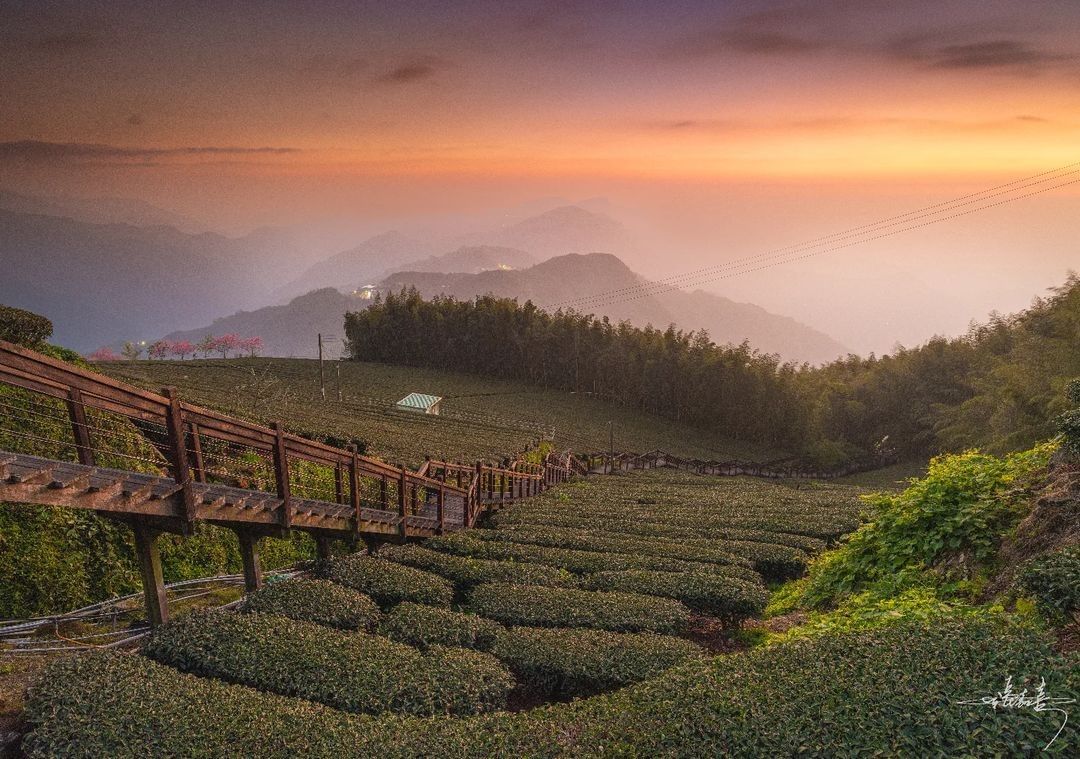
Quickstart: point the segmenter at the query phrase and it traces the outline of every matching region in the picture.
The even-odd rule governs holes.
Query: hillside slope
[[[605,315],[616,321],[627,320],[637,326],[651,325],[662,329],[673,323],[683,331],[706,329],[714,342],[739,344],[746,340],[761,352],[778,353],[786,360],[819,363],[834,359],[846,352],[844,346],[823,333],[789,318],[771,313],[762,308],[699,291],[690,293],[672,290],[644,297],[634,297],[606,304],[581,303],[577,310]],[[561,255],[521,271],[488,271],[477,274],[445,274],[407,271],[393,274],[381,283],[380,289],[398,292],[402,287],[415,286],[424,296],[449,295],[462,299],[486,294],[532,301],[538,305],[550,305],[587,297],[599,292],[631,288],[649,282],[631,270],[616,256],[600,253]]]
[[[111,376],[155,390],[173,384],[186,399],[260,421],[279,419],[292,428],[346,439],[359,438],[367,442],[369,453],[416,466],[428,455],[467,460],[501,456],[518,451],[539,435],[554,432],[558,445],[586,451],[606,450],[609,443],[609,420],[613,421],[615,448],[642,451],[661,448],[686,457],[770,460],[783,453],[724,438],[720,435],[578,395],[535,388],[522,384],[453,373],[350,361],[326,363],[327,403],[319,399],[317,361],[262,358],[221,360],[108,362],[96,366]],[[393,403],[413,391],[444,396],[442,417],[395,411]],[[337,403],[337,372],[340,368],[343,402]]]

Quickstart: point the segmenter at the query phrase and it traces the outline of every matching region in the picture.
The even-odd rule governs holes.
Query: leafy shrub
[[[379,557],[434,573],[449,579],[463,590],[484,582],[505,582],[518,584],[559,586],[573,584],[574,577],[565,570],[545,565],[511,561],[494,561],[454,555],[428,549],[418,545],[386,546],[379,551]]]
[[[878,510],[874,521],[861,527],[837,550],[822,555],[813,566],[805,600],[812,605],[834,603],[842,597],[911,568],[931,566],[948,556],[962,554],[979,563],[993,552],[1005,531],[1021,519],[1024,500],[1019,486],[1045,465],[1054,447],[1044,445],[1002,458],[972,452],[937,457],[931,461],[927,475],[898,494],[879,493],[866,497]]]
[[[394,640],[421,648],[426,648],[434,645],[453,646],[482,650],[488,650],[494,642],[496,636],[503,628],[497,623],[473,614],[463,613],[426,605],[403,602],[387,613],[379,626],[378,633]]]
[[[383,559],[360,554],[332,558],[319,568],[319,574],[324,578],[367,594],[385,608],[406,601],[448,607],[453,598],[453,587],[450,582],[437,575]]]
[[[467,533],[458,533],[451,537],[431,538],[424,545],[436,550],[462,556],[495,560],[540,564],[561,568],[574,573],[590,573],[609,570],[644,569],[673,572],[694,570],[737,573],[748,578],[760,577],[749,567],[691,562],[659,556],[639,555],[569,549],[563,549],[506,541],[472,539]]]
[[[768,592],[762,584],[749,582],[727,576],[700,572],[675,573],[640,570],[630,570],[615,572],[600,572],[583,578],[582,587],[590,590],[626,592],[668,597],[680,601],[691,609],[707,614],[731,620],[739,619],[760,614],[764,608],[768,598]]]
[[[33,691],[25,713],[33,728],[23,747],[32,759],[62,755],[124,757],[199,755],[230,758],[238,753],[271,757],[305,756],[338,759],[344,756],[453,757],[672,756],[965,756],[1038,754],[1060,728],[1061,714],[1049,711],[995,709],[955,703],[1000,691],[1005,673],[1036,673],[1045,678],[1048,696],[1080,699],[1080,667],[1054,653],[1046,639],[1032,631],[967,619],[926,624],[901,624],[859,633],[821,636],[755,649],[744,654],[689,661],[651,679],[606,695],[519,713],[495,713],[466,718],[359,717],[301,701],[188,675],[131,654],[100,652],[54,660]],[[1070,725],[1046,754],[1064,756],[1075,753],[1075,733]],[[1016,691],[1030,685],[1016,680]]]
[[[291,619],[312,622],[336,628],[370,630],[378,624],[381,614],[378,606],[371,598],[344,586],[320,579],[293,579],[267,585],[247,597],[242,604],[242,611],[280,615]]]
[[[53,333],[53,323],[45,317],[29,311],[9,306],[0,305],[0,339],[9,342],[28,347],[36,348],[42,345]]]
[[[692,642],[678,638],[652,633],[623,633],[584,629],[550,629],[526,627],[515,627],[500,631],[491,652],[508,666],[523,683],[536,692],[548,695],[577,696],[596,693],[654,677],[689,658],[703,656],[702,651]]]
[[[689,621],[689,610],[682,604],[673,600],[629,593],[593,592],[573,589],[491,583],[478,586],[469,595],[471,607],[479,614],[506,624],[541,627],[579,627],[631,632],[642,631],[677,633],[685,629]]]
[[[189,613],[153,632],[144,650],[153,659],[188,672],[244,684],[281,695],[296,696],[351,712],[379,713],[386,711],[415,714],[468,714],[501,707],[515,681],[494,657],[457,648],[433,648],[425,655],[411,647],[366,633],[338,631],[321,625],[265,614],[238,614],[224,609]]]
[[[1021,590],[1034,597],[1041,610],[1052,615],[1073,615],[1080,609],[1080,546],[1074,545],[1037,557],[1026,564],[1018,577],[1018,585]]]

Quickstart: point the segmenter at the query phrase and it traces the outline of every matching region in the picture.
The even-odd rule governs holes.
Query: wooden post
[[[171,453],[170,462],[173,468],[175,481],[182,486],[181,493],[181,515],[189,524],[194,521],[196,514],[196,506],[192,486],[191,473],[188,463],[183,415],[178,395],[173,387],[163,388],[163,393],[170,403],[166,411],[166,428]]]
[[[76,446],[77,458],[80,464],[91,466],[95,463],[94,454],[91,448],[90,436],[85,414],[85,408],[82,402],[81,393],[77,388],[71,388],[68,392],[67,404]]]
[[[507,481],[505,473],[500,472],[499,477],[499,483],[500,501],[504,501],[506,498],[506,489]]]
[[[335,502],[340,504],[345,502],[344,499],[344,472],[342,464],[339,462],[335,467]]]
[[[251,593],[256,591],[263,585],[263,579],[258,549],[258,537],[249,530],[237,529],[236,533],[238,537],[242,561],[246,592]]]
[[[168,621],[168,608],[157,541],[159,532],[144,525],[138,524],[133,526],[136,550],[144,592],[144,598],[148,621],[152,627],[157,627]]]
[[[407,536],[407,515],[406,508],[407,470],[403,464],[400,469],[398,484],[398,513],[400,518],[399,533],[400,537],[404,540]]]
[[[444,512],[445,500],[445,487],[441,482],[438,489],[436,511],[438,523],[438,534],[442,535],[445,531],[445,516]]]
[[[201,436],[199,428],[196,423],[189,424],[189,435],[191,443],[191,448],[194,458],[193,465],[196,481],[202,483],[206,483],[206,475],[203,455],[201,443]]]
[[[282,527],[287,530],[291,528],[293,513],[293,505],[291,500],[289,467],[287,454],[286,441],[281,423],[276,421],[271,424],[276,436],[273,451],[277,495],[282,501],[282,511],[280,521]]]
[[[350,504],[353,508],[354,512],[354,532],[360,533],[362,520],[359,472],[359,459],[355,446],[350,446],[351,459],[349,466],[349,494]]]
[[[476,487],[474,505],[474,511],[479,510],[481,498],[483,482],[483,461],[477,460],[475,464],[475,469]],[[470,513],[469,518],[469,523],[465,526],[471,526],[474,514]]]
[[[488,500],[489,502],[494,500],[494,495],[495,477],[494,472],[489,472],[485,475],[487,479],[487,486]]]
[[[316,552],[317,558],[321,561],[325,561],[331,558],[330,540],[328,536],[321,534],[316,534],[314,537],[316,545]]]

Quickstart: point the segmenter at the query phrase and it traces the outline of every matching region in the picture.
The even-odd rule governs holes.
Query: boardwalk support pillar
[[[327,535],[317,534],[314,536],[316,547],[316,555],[319,561],[328,561],[331,557],[330,539]]]
[[[239,543],[242,561],[246,592],[251,593],[256,591],[263,585],[263,579],[258,549],[258,537],[249,530],[236,530]]]
[[[142,524],[135,524],[133,528],[137,555],[144,592],[147,619],[152,627],[157,627],[168,621],[168,609],[158,545],[159,531]]]

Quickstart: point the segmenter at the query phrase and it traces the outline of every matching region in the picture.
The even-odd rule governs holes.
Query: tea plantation
[[[239,610],[190,613],[155,632],[141,653],[99,652],[54,663],[32,692],[27,712],[33,729],[22,746],[29,756],[259,755],[264,756],[684,756],[1023,755],[1041,752],[1071,756],[1077,733],[1052,710],[1009,710],[957,704],[1000,692],[1009,673],[1017,690],[1045,681],[1046,693],[1061,700],[1080,696],[1080,662],[1055,644],[1043,619],[975,602],[928,570],[917,604],[909,586],[888,588],[850,577],[852,592],[821,603],[822,587],[853,561],[850,546],[871,544],[877,522],[892,528],[893,495],[864,502],[852,486],[702,477],[660,470],[579,480],[496,513],[479,529],[408,545],[384,545],[375,554],[338,555],[316,567],[316,578],[271,584],[248,598]],[[1070,575],[1067,552],[1050,567],[1023,575],[1058,605],[1071,603],[1066,593],[1044,590]],[[771,623],[790,618],[794,626],[782,633]],[[927,569],[899,567],[905,578]],[[843,538],[858,527],[856,544]]]
[[[534,386],[455,373],[352,361],[329,361],[325,363],[326,401],[320,399],[318,361],[302,359],[239,358],[224,360],[101,362],[94,367],[119,379],[154,390],[173,384],[184,399],[258,421],[280,420],[291,429],[366,442],[370,454],[416,467],[428,456],[474,461],[478,458],[498,458],[520,450],[539,436],[553,433],[560,446],[588,452],[608,450],[610,420],[614,423],[615,448],[642,452],[659,448],[689,458],[768,460],[778,458],[778,452],[724,438],[718,434],[621,407],[590,396],[541,389]],[[442,414],[437,417],[395,410],[394,403],[413,391],[443,396]],[[337,401],[338,371],[343,400]]]

